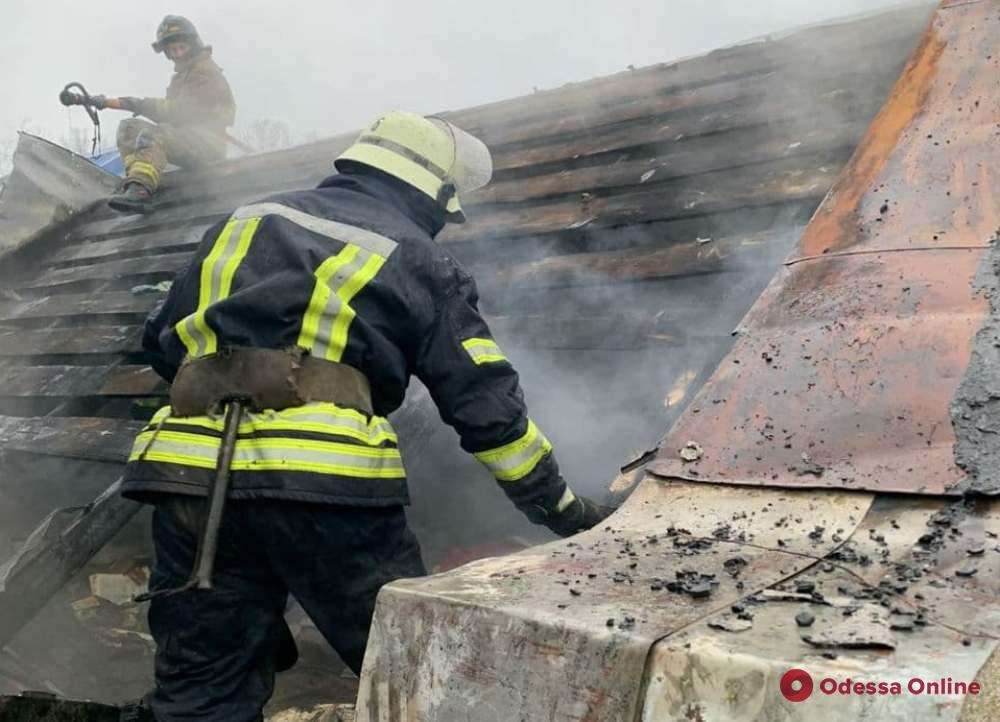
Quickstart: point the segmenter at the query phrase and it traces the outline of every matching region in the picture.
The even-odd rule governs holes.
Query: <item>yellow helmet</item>
[[[458,196],[486,185],[492,174],[492,160],[488,149],[480,140],[442,119],[399,111],[391,111],[377,120],[342,154],[335,160],[335,168],[343,170],[342,161],[352,161],[373,167],[403,181],[432,198],[444,208],[449,222],[465,222]]]

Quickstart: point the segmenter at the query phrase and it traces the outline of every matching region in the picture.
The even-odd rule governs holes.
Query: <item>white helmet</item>
[[[391,111],[374,122],[335,162],[335,168],[342,170],[342,161],[352,161],[373,167],[403,181],[431,197],[445,209],[449,222],[465,222],[458,196],[488,184],[492,174],[492,160],[489,150],[483,142],[443,119],[399,111]]]

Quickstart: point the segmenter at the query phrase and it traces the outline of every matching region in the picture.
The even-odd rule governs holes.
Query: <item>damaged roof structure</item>
[[[532,406],[570,471],[619,466],[637,449],[659,447],[624,468],[611,489],[629,499],[606,525],[579,536],[387,587],[380,598],[358,700],[358,720],[502,718],[611,720],[920,718],[928,698],[814,697],[798,706],[780,695],[781,676],[792,667],[839,679],[987,679],[1000,688],[1000,660],[995,652],[1000,618],[1000,515],[994,453],[995,289],[991,241],[1000,229],[996,189],[1000,14],[993,0],[910,6],[445,115],[489,144],[495,158],[495,180],[464,203],[470,223],[448,229],[439,239],[476,276],[490,327],[522,371]],[[137,428],[164,401],[166,387],[143,363],[139,325],[189,258],[205,229],[243,202],[320,181],[353,133],[309,146],[230,162],[210,171],[167,173],[156,214],[123,217],[81,200],[34,213],[29,232],[6,233],[0,316],[0,553],[15,554],[0,574],[0,641],[16,649],[19,632],[38,605],[15,584],[33,553],[22,541],[53,508],[85,505],[117,478]],[[415,491],[414,525],[437,568],[448,568],[449,546],[505,536],[492,511],[475,511],[490,482],[445,454],[423,459],[406,434],[430,444],[416,388],[397,422]],[[983,699],[951,695],[935,699],[940,719],[994,720]],[[28,540],[67,539],[85,564],[94,540],[74,532],[72,509]],[[52,152],[40,140],[23,139],[28,158]],[[135,510],[118,507],[106,525],[117,530]],[[583,425],[558,400],[575,391]],[[457,477],[465,487],[441,504]]]
[[[430,579],[397,582],[382,592],[358,701],[359,719],[459,718],[475,705],[484,718],[514,709],[522,719],[996,719],[997,695],[833,695],[817,692],[805,703],[788,702],[781,681],[788,670],[802,667],[816,680],[893,681],[977,681],[985,690],[1000,684],[1000,543],[1000,502],[992,458],[996,372],[996,242],[1000,233],[997,57],[1000,16],[996,2],[944,2],[864,137],[790,256],[741,323],[735,344],[662,442],[625,505],[599,529],[514,555],[478,562]]]

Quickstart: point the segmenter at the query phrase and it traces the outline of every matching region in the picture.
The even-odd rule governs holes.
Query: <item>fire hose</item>
[[[98,110],[105,106],[99,106],[93,96],[89,94],[81,83],[74,81],[67,84],[59,94],[59,100],[65,106],[80,105],[86,111],[94,126],[94,135],[92,141],[92,155],[96,153],[101,138],[100,129],[100,120]],[[252,146],[244,142],[227,132],[221,131],[224,139],[245,153],[250,154],[257,152]]]
[[[90,117],[94,127],[91,155],[95,155],[101,139],[100,121],[99,114],[92,97],[81,83],[74,81],[67,84],[59,94],[59,100],[64,106],[81,105]]]

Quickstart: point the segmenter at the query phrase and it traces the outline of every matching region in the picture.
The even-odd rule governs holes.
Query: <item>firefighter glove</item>
[[[78,105],[83,105],[85,102],[85,97],[67,88],[65,88],[60,92],[59,97],[60,102],[65,106]]]
[[[599,505],[588,498],[577,495],[571,504],[561,511],[550,512],[541,522],[559,536],[566,537],[594,527],[608,517],[614,511],[612,508]]]

